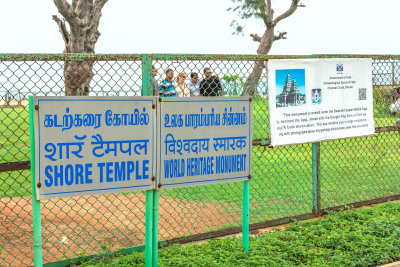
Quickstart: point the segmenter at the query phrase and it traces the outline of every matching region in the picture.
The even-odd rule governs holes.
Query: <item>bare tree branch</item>
[[[53,19],[57,24],[59,28],[59,30],[61,34],[65,44],[66,49],[67,48],[69,41],[69,33],[67,29],[65,24],[65,20],[63,20],[59,19],[57,15],[53,15]]]
[[[77,22],[76,14],[69,3],[65,0],[53,0],[57,8],[59,13],[70,23],[70,27],[71,25]]]
[[[292,0],[291,6],[290,6],[288,10],[276,18],[273,23],[273,26],[276,26],[279,21],[288,17],[294,13],[298,7],[304,7],[304,4],[301,4],[299,5],[300,0]]]
[[[76,14],[79,15],[82,9],[82,5],[83,5],[85,0],[73,0],[73,9]]]
[[[271,6],[271,0],[267,0],[266,10],[266,14],[270,19],[272,23],[273,15],[274,11]]]
[[[261,37],[256,34],[250,34],[250,37],[254,38],[253,39],[253,41],[257,42],[261,42]]]
[[[72,0],[72,10],[75,11],[76,11],[77,3],[78,5],[78,0]]]
[[[94,4],[93,12],[93,16],[91,24],[92,24],[91,27],[95,27],[97,29],[98,27],[100,18],[102,14],[101,12],[103,7],[108,0],[96,0],[96,1]]]
[[[279,35],[275,35],[274,37],[274,41],[276,41],[282,39],[287,39],[287,37],[285,35],[288,33],[286,32],[279,32]]]
[[[267,27],[270,27],[273,21],[273,9],[271,7],[271,0],[263,0],[263,10],[264,14],[263,18],[264,22]]]
[[[105,4],[108,0],[97,0],[94,4],[94,6],[92,12],[91,22],[88,26],[88,39],[85,45],[88,50],[90,51],[94,51],[94,46],[98,39],[100,35],[100,33],[98,29],[99,24],[102,13],[101,12]]]
[[[93,0],[79,0],[77,4],[77,8],[75,12],[77,14],[78,20],[78,25],[83,28],[88,27],[90,21],[90,17],[93,9]],[[85,32],[88,29],[84,29]]]
[[[95,2],[95,6],[101,9],[103,8],[103,7],[106,3],[107,2],[109,1],[107,0],[96,0]]]

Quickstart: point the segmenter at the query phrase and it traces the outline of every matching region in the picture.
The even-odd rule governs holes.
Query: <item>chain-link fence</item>
[[[386,96],[399,82],[400,56],[362,56],[373,58],[374,110],[376,136],[273,148],[269,147],[269,125],[266,60],[281,56],[203,55],[0,55],[0,265],[33,265],[33,254],[31,188],[29,165],[29,130],[28,95],[62,96],[65,92],[103,96],[143,96],[142,78],[147,70],[156,78],[152,81],[153,87],[161,84],[169,68],[173,71],[179,96],[190,96],[207,71],[220,82],[224,95],[253,94],[253,169],[250,192],[250,229],[256,229],[262,227],[315,216],[322,210],[353,203],[357,206],[399,198],[400,190],[399,168],[396,162],[400,155],[399,144],[400,137],[395,126],[398,117],[390,112],[390,99]],[[126,252],[143,249],[145,228],[145,192],[134,193],[110,194],[41,201],[43,249],[44,263],[58,262],[99,253],[106,250],[122,248]],[[242,183],[230,183],[159,191],[159,237],[161,245],[176,242],[186,242],[240,232],[242,213]],[[151,60],[153,70],[141,68],[143,60]],[[313,172],[313,159],[317,159],[318,172]],[[293,56],[292,58],[327,57],[328,56]],[[334,57],[362,57],[359,55],[338,55]]]

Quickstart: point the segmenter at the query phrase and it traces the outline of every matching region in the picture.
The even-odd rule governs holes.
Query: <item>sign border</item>
[[[375,128],[374,111],[374,106],[372,102],[372,106],[373,128],[374,129],[373,133],[366,134],[362,135],[352,136],[347,136],[335,138],[324,138],[316,140],[311,140],[307,142],[292,142],[285,144],[280,144],[272,145],[272,125],[271,123],[272,119],[270,115],[271,107],[272,104],[270,100],[271,95],[269,89],[267,97],[268,99],[268,105],[269,115],[268,117],[270,134],[269,138],[270,148],[298,145],[305,144],[311,144],[323,142],[328,141],[341,140],[357,138],[375,136],[376,134]],[[326,62],[345,61],[350,61],[355,60],[362,61],[371,60],[371,74],[372,72],[372,58],[339,58],[333,57],[335,58],[304,58],[282,59],[272,59],[268,62],[267,67],[269,71],[269,65],[271,61],[278,62],[286,61],[287,62],[293,61],[302,62],[306,65],[306,62],[317,62],[322,60]],[[269,88],[276,85],[268,83]],[[372,78],[371,81],[371,87],[373,87],[372,84]],[[272,81],[272,79],[268,79],[268,81]],[[267,73],[271,73],[270,71]],[[276,92],[276,87],[275,90]]]
[[[157,168],[159,171],[157,174],[158,189],[165,189],[182,188],[190,186],[197,186],[213,184],[219,184],[216,182],[223,180],[235,180],[231,182],[247,181],[242,179],[245,178],[250,179],[252,171],[252,141],[253,137],[252,135],[253,111],[252,107],[253,97],[212,97],[214,99],[209,99],[210,97],[197,97],[190,99],[191,98],[173,99],[161,99],[158,112],[157,119],[158,119],[157,126],[158,127],[157,132],[159,135],[159,143],[158,150],[159,156],[157,160]],[[249,171],[247,176],[234,177],[230,178],[222,178],[207,180],[194,181],[163,184],[161,182],[161,128],[161,124],[162,120],[161,116],[163,103],[170,103],[193,102],[248,102],[249,112]],[[207,184],[197,184],[203,182],[211,182]],[[188,185],[186,186],[176,186],[178,185]]]
[[[35,156],[39,159],[35,162],[37,174],[35,178],[35,184],[41,183],[40,176],[40,126],[40,102],[105,102],[109,101],[114,102],[151,102],[152,104],[157,106],[157,98],[155,97],[131,96],[117,97],[87,96],[89,97],[69,96],[53,97],[39,96],[35,96],[33,100],[35,107],[34,111],[35,129],[34,128],[35,134],[34,138],[35,140]],[[154,154],[156,153],[155,143],[156,141],[156,134],[155,132],[157,119],[157,115],[155,112],[156,108],[152,108],[150,113],[153,113],[152,122],[153,143],[152,152],[152,174],[150,178],[151,185],[141,185],[94,189],[57,192],[42,194],[39,186],[37,192],[37,199],[41,200],[46,199],[69,197],[73,197],[74,196],[50,197],[51,196],[56,196],[62,194],[72,194],[88,192],[97,192],[93,194],[79,194],[79,196],[95,195],[107,193],[108,190],[123,190],[120,192],[130,192],[154,189],[155,185],[152,177],[154,177],[156,173],[157,167],[154,163],[156,163]],[[126,191],[121,189],[127,189],[130,188],[142,188],[139,190]],[[113,194],[118,192],[109,192]]]

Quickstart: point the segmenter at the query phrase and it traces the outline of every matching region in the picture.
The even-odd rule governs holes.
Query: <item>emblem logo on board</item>
[[[343,64],[337,64],[336,66],[336,70],[338,74],[342,74],[344,69]]]
[[[312,89],[312,95],[311,93],[312,100],[312,104],[320,104],[322,101],[322,92],[320,88],[316,89]]]

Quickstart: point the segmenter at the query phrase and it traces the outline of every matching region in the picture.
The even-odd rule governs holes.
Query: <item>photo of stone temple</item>
[[[278,94],[276,97],[276,106],[279,107],[297,106],[304,105],[306,101],[305,100],[305,95],[300,93],[300,91],[296,83],[295,77],[292,81],[290,75],[288,72],[286,79],[283,89],[282,93]]]

